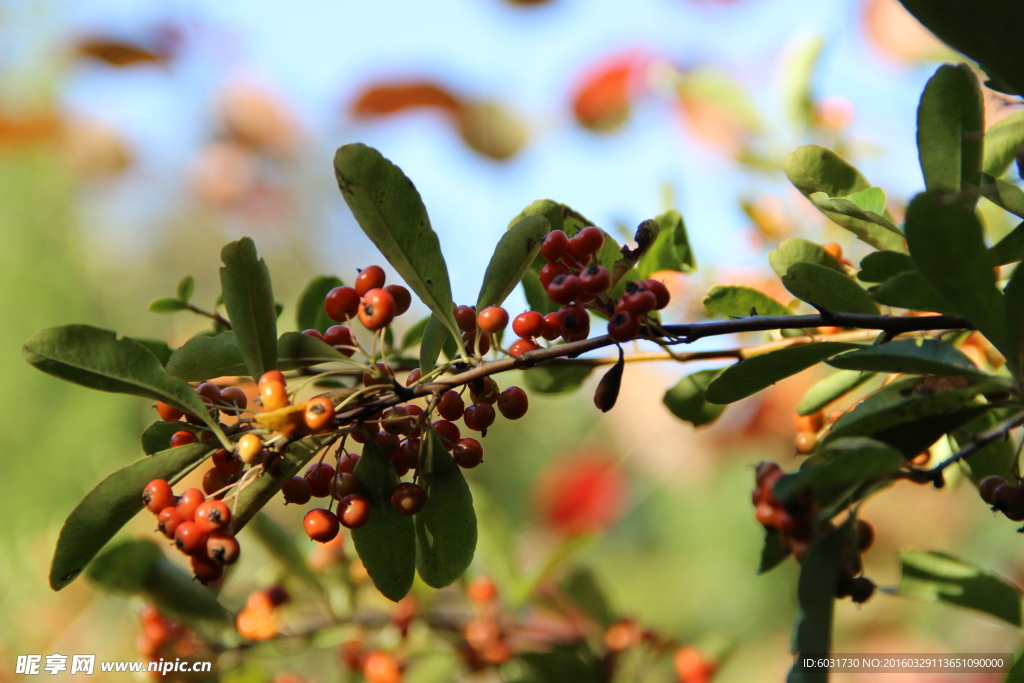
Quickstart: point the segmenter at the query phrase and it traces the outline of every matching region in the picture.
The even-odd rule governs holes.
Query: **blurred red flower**
[[[608,456],[599,452],[588,451],[555,461],[543,471],[537,485],[536,498],[542,520],[549,527],[565,535],[574,535],[607,529],[620,518],[625,506],[627,492],[625,478],[620,466]]]

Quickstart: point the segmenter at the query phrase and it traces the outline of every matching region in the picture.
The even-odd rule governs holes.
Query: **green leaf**
[[[870,253],[861,260],[860,265],[861,270],[857,274],[857,279],[863,282],[880,283],[905,272],[916,272],[916,266],[912,258],[906,253],[885,250]]]
[[[994,177],[999,177],[1006,173],[1015,159],[1017,154],[1024,146],[1024,111],[1016,111],[1004,119],[992,125],[985,134],[984,145],[983,172]]]
[[[152,455],[170,448],[170,439],[173,434],[179,431],[187,431],[197,434],[203,430],[184,421],[166,422],[161,420],[151,424],[142,432],[141,441],[143,452],[147,455]]]
[[[228,443],[217,422],[211,418],[193,388],[186,383],[169,375],[156,357],[140,344],[127,338],[118,339],[114,332],[86,325],[69,325],[45,329],[36,333],[23,345],[22,354],[26,361],[41,371],[73,383],[101,391],[127,394],[163,401],[190,414],[201,417],[223,444]]]
[[[1021,357],[1021,348],[1024,337],[1024,268],[1019,264],[1015,269],[1013,275],[1004,290],[1004,303],[1005,307],[1007,338],[1007,348],[1018,350],[1013,352],[1011,366],[1018,365]]]
[[[680,212],[676,210],[670,210],[653,219],[660,225],[660,230],[653,244],[638,263],[639,279],[647,279],[655,272],[669,270],[689,273],[695,271],[697,266],[693,252],[689,243],[685,223]]]
[[[514,679],[509,683],[565,683],[570,681],[574,683],[603,683],[608,680],[602,663],[585,644],[575,646],[567,645],[557,645],[548,651],[538,652],[523,652],[518,655],[517,660],[525,665],[528,672],[522,678]]]
[[[1016,461],[1016,449],[1011,439],[1004,438],[989,443],[973,453],[970,457],[959,462],[961,469],[965,470],[973,483],[977,485],[987,476],[994,475],[1005,477],[1012,469]],[[954,452],[969,445],[978,434],[994,426],[999,420],[1009,416],[993,409],[949,435],[950,445]]]
[[[810,263],[830,268],[841,274],[845,274],[842,264],[818,244],[799,238],[791,238],[782,242],[777,249],[771,251],[768,256],[770,265],[781,278],[787,274],[789,267],[797,263]]]
[[[922,274],[915,270],[901,273],[870,289],[869,293],[877,303],[898,308],[904,308],[910,310],[958,315],[959,311],[942,296],[925,278]]]
[[[414,517],[416,541],[416,568],[422,580],[432,588],[441,588],[451,584],[463,575],[473,559],[477,542],[477,523],[471,493],[460,468],[442,444],[432,427],[423,434],[417,472],[417,481],[427,494],[425,506]]]
[[[844,197],[872,187],[869,182],[863,177],[857,169],[830,150],[816,145],[809,145],[800,147],[785,157],[784,168],[791,183],[806,197],[816,192],[823,192],[830,197]]]
[[[173,448],[139,460],[111,474],[87,494],[66,519],[60,533],[51,565],[49,578],[51,589],[60,590],[73,581],[91,560],[115,534],[143,508],[141,493],[148,483],[155,479],[165,479],[172,483],[177,482],[208,457],[217,445],[200,443]]]
[[[507,224],[509,228],[529,216],[542,215],[549,221],[551,231],[561,230],[571,237],[584,228],[593,225],[591,221],[568,206],[561,204],[549,199],[536,200],[526,207]]]
[[[185,276],[177,282],[176,291],[177,298],[187,303],[191,298],[194,291],[194,280],[192,276]]]
[[[995,265],[1004,265],[1024,259],[1024,220],[1009,233],[1002,238],[999,242],[989,249],[989,253],[991,254]]]
[[[982,226],[973,208],[973,202],[965,200],[954,202],[940,194],[918,194],[912,201],[907,211],[906,230],[911,253],[920,271],[936,290],[974,324],[979,331],[1009,359],[1013,357],[1012,365],[1016,366],[1017,349],[1008,349],[1002,291],[997,288],[992,261],[985,245]]]
[[[225,307],[235,335],[235,341],[249,374],[255,379],[259,379],[265,372],[276,368],[277,313],[268,269],[263,260],[258,258],[255,245],[249,237],[227,244],[222,250],[221,257],[224,266],[219,270]]]
[[[476,307],[479,312],[491,305],[500,306],[519,283],[539,253],[541,245],[550,228],[550,222],[542,215],[532,215],[524,218],[508,229],[498,242],[487,267],[478,297]]]
[[[797,415],[807,415],[817,412],[861,385],[873,377],[875,373],[843,370],[832,374],[816,383],[804,396],[797,408]]]
[[[102,553],[91,563],[86,574],[88,579],[106,591],[116,592],[139,593],[143,591],[154,564],[163,560],[163,552],[157,543],[148,539],[131,539],[115,544]]]
[[[580,567],[575,569],[559,582],[560,587],[572,603],[604,629],[606,629],[615,622],[615,615],[609,604],[604,592],[593,572],[589,569]]]
[[[766,316],[788,315],[790,311],[785,306],[768,296],[753,288],[744,286],[720,286],[716,285],[710,289],[703,301],[703,305],[710,314],[735,317],[744,317],[753,315]]]
[[[649,250],[656,241],[661,229],[659,223],[654,220],[648,219],[641,222],[635,232],[634,237],[637,247],[633,249],[623,245],[619,251],[620,255],[610,268],[610,287],[616,292],[621,281],[624,287],[624,279],[627,275]],[[602,252],[606,250],[610,241],[610,237],[606,236],[605,243],[602,248]],[[598,253],[598,261],[601,262],[601,253]]]
[[[441,320],[432,314],[425,326],[420,344],[420,366],[422,375],[426,376],[435,369],[438,359],[446,341],[450,337],[450,333]]]
[[[921,97],[917,115],[917,139],[919,158],[927,190],[931,192],[959,192],[979,185],[984,149],[984,106],[978,79],[967,64],[947,65],[941,65],[928,82]]]
[[[162,366],[166,366],[173,352],[167,343],[161,340],[157,340],[145,338],[131,337],[124,337],[141,345],[159,360]]]
[[[832,439],[826,448],[819,448],[812,461],[808,461],[798,472],[785,475],[776,482],[774,490],[777,497],[790,502],[809,490],[820,504],[827,505],[853,485],[862,482],[885,478],[900,470],[905,462],[903,454],[898,450],[884,443],[863,437]]]
[[[415,187],[400,169],[374,149],[358,142],[339,147],[333,160],[339,188],[361,228],[408,285],[454,335],[458,336],[448,272],[436,233],[432,230],[426,209]]]
[[[526,272],[522,280],[523,289],[530,310],[533,310],[545,314],[558,310],[559,305],[552,301],[542,286],[538,274],[531,269]]]
[[[1024,651],[1016,653],[1011,669],[1003,680],[1003,683],[1020,683],[1024,682]]]
[[[795,296],[821,310],[878,315],[878,308],[870,294],[852,279],[827,267],[810,263],[794,263],[782,278],[783,285]]]
[[[864,211],[881,215],[885,210],[887,199],[885,191],[879,187],[872,187],[859,191],[842,198],[851,202]],[[889,221],[894,227],[896,226]]]
[[[169,297],[154,299],[148,306],[148,311],[152,313],[173,313],[188,309],[188,302],[177,298]]]
[[[316,576],[309,567],[304,554],[297,545],[295,536],[264,512],[258,512],[250,519],[247,528],[273,557],[286,569],[289,575],[300,577],[309,585],[318,590],[322,590],[322,586]]]
[[[852,198],[861,196],[879,188],[870,188],[847,198],[830,198],[824,193],[820,192],[809,195],[810,202],[835,223],[848,230],[864,242],[878,249],[905,251],[902,233],[893,221],[885,215],[862,209]],[[862,198],[869,203],[873,203],[874,197],[868,196]]]
[[[840,369],[873,372],[937,375],[958,375],[986,377],[968,357],[952,345],[942,340],[918,338],[899,340],[849,352],[829,359],[828,364]]]
[[[788,118],[794,129],[802,133],[814,124],[813,80],[825,42],[823,36],[816,34],[808,37],[804,37],[787,52],[783,66],[782,96]]]
[[[988,199],[1005,210],[1019,217],[1024,218],[1024,190],[1014,184],[983,174],[982,179],[982,185],[983,195]]]
[[[907,550],[900,553],[902,574],[897,593],[902,596],[976,610],[997,618],[1019,628],[1023,625],[1022,617],[1021,594],[1015,586],[1001,577],[964,561],[944,553]]]
[[[759,575],[766,573],[780,564],[791,554],[788,547],[782,543],[779,532],[774,529],[765,529],[765,541],[762,547],[761,556],[757,573]]]
[[[362,365],[321,340],[301,332],[285,332],[277,341],[277,368],[283,370],[291,370],[325,363],[338,362],[362,367]]]
[[[425,330],[432,315],[428,315],[415,323],[407,329],[402,339],[399,349],[401,351],[405,351],[420,344],[423,338]]]
[[[711,369],[696,372],[680,379],[678,383],[666,392],[662,401],[673,415],[698,427],[714,422],[724,410],[724,406],[710,403],[705,398],[705,391],[710,383],[722,373],[722,369]]]
[[[810,367],[838,353],[861,347],[856,344],[836,342],[820,342],[789,347],[749,358],[726,368],[719,377],[710,383],[705,394],[706,401],[717,404],[728,404],[754,394],[786,378]]]
[[[524,379],[526,386],[531,390],[539,393],[552,394],[560,394],[577,390],[594,368],[588,365],[569,362],[551,362],[525,370]]]
[[[314,329],[323,333],[330,327],[337,323],[328,316],[324,308],[326,296],[333,288],[343,286],[343,281],[338,277],[320,275],[311,279],[300,295],[296,307],[296,323],[299,331]]]
[[[369,520],[365,525],[350,532],[357,552],[375,586],[388,599],[396,602],[406,595],[412,586],[416,572],[417,558],[417,536],[413,520],[398,513],[390,503],[391,493],[400,481],[391,462],[370,437],[363,446],[363,453],[356,466],[354,473],[371,505]]]

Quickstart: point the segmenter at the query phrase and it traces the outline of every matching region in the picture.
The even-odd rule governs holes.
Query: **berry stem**
[[[201,316],[203,316],[213,320],[228,330],[232,329],[230,322],[225,318],[215,311],[212,312],[198,307],[191,303],[186,306],[188,310]]]

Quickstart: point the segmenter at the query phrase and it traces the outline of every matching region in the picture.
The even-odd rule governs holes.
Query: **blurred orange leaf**
[[[459,112],[463,105],[459,99],[442,86],[427,82],[412,82],[408,83],[371,86],[362,92],[353,105],[352,110],[354,115],[362,117],[372,117],[386,115],[408,109],[423,108],[437,108],[455,113]]]
[[[647,62],[637,51],[616,55],[604,59],[586,69],[579,79],[574,89],[573,102],[573,111],[578,122],[584,127],[592,130],[605,131],[613,130],[622,124],[628,116],[632,97],[636,95],[638,76],[642,76],[642,72]]]
[[[114,67],[125,67],[145,63],[167,63],[169,55],[159,53],[138,45],[100,37],[81,39],[75,47],[75,52],[78,57],[94,59]]]
[[[0,144],[31,144],[56,139],[63,129],[63,121],[53,112],[38,112],[21,115],[0,111]]]

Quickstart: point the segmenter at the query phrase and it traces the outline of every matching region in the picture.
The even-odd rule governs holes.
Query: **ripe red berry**
[[[467,305],[459,305],[454,310],[454,316],[459,329],[465,332],[474,332],[476,329],[476,315],[475,308]]]
[[[471,400],[475,403],[484,403],[493,404],[498,400],[499,390],[495,381],[490,377],[484,377],[469,383]]]
[[[457,391],[449,390],[442,394],[437,406],[437,410],[439,415],[446,420],[453,421],[460,419],[464,413],[465,405],[463,400]]]
[[[483,355],[489,352],[490,348],[490,337],[486,334],[480,334],[479,344],[477,344],[477,332],[466,332],[462,334],[463,343],[468,350],[478,350],[480,355]]]
[[[561,336],[561,316],[559,312],[553,312],[544,316],[544,327],[543,336],[546,341],[553,341],[557,339]]]
[[[381,288],[375,288],[366,292],[361,299],[358,310],[359,320],[369,330],[378,330],[388,326],[395,317],[395,302],[391,295],[385,290]]]
[[[354,284],[356,292],[361,296],[365,296],[366,293],[373,289],[384,287],[386,276],[382,268],[376,265],[372,265],[359,272]]]
[[[207,541],[206,554],[209,559],[223,565],[232,564],[236,562],[240,554],[240,544],[234,536],[228,533],[221,531],[216,531],[209,534]]]
[[[363,383],[365,387],[375,386],[382,386],[387,387],[392,385],[394,375],[394,371],[383,363],[376,363],[363,373]]]
[[[450,451],[454,445],[460,438],[460,431],[457,425],[447,420],[436,420],[432,425],[445,448]]]
[[[216,493],[223,490],[235,481],[235,476],[227,474],[214,466],[205,473],[202,482],[202,489],[207,496],[212,496]],[[216,497],[223,497],[223,492]]]
[[[341,500],[347,496],[358,493],[360,486],[354,474],[340,472],[336,474],[331,486],[331,496],[337,500]]]
[[[258,381],[258,388],[261,388],[268,383],[279,383],[284,384],[286,383],[286,379],[283,373],[278,370],[270,370],[263,374]]]
[[[227,387],[221,391],[221,402],[234,407],[239,410],[243,410],[247,407],[248,399],[245,391],[238,387]],[[230,411],[221,411],[227,413]]]
[[[558,261],[561,257],[565,255],[569,244],[569,239],[565,232],[561,230],[553,230],[547,235],[542,243],[540,252],[542,257],[548,261]]]
[[[423,488],[415,483],[405,482],[396,486],[392,493],[390,500],[392,507],[403,516],[412,516],[419,512],[423,507],[426,501],[426,494]]]
[[[994,491],[1007,482],[1002,477],[997,475],[991,475],[983,479],[978,486],[979,493],[983,501],[991,505],[994,503]]]
[[[183,520],[180,515],[176,506],[168,506],[161,510],[157,516],[158,524],[157,528],[163,535],[169,539],[173,539],[176,530]]]
[[[328,328],[325,333],[323,339],[327,344],[336,347],[338,351],[350,358],[355,352],[355,345],[351,331],[349,327],[342,325],[335,325]],[[344,348],[337,348],[339,346]]]
[[[581,291],[580,279],[575,275],[570,273],[556,276],[545,289],[550,299],[555,302],[563,305],[571,303]]]
[[[352,494],[339,501],[339,515],[341,524],[350,529],[360,528],[368,521],[370,513],[370,505],[368,500],[364,496],[357,494]]]
[[[529,339],[518,339],[509,347],[509,355],[515,357],[541,348],[537,343]]]
[[[471,438],[463,438],[456,443],[453,452],[453,457],[459,466],[468,469],[478,466],[483,461],[483,446],[478,440]]]
[[[596,253],[600,250],[604,242],[604,234],[602,230],[594,226],[590,226],[578,232],[574,237],[569,240],[569,250],[572,255],[578,259],[581,259]]]
[[[317,432],[329,428],[335,416],[335,408],[333,403],[327,398],[322,396],[311,399],[305,404],[305,408],[303,414],[303,418],[305,425],[310,431]]]
[[[340,530],[340,525],[338,517],[332,512],[326,509],[316,508],[311,510],[305,515],[303,524],[305,532],[311,539],[322,543],[326,543],[334,539],[338,534]]]
[[[184,415],[184,412],[168,404],[157,400],[156,407],[160,419],[168,422],[177,421]]]
[[[196,389],[196,393],[200,395],[209,398],[212,403],[216,404],[221,402],[221,391],[215,384],[208,382],[202,382]]]
[[[641,284],[648,290],[655,294],[656,300],[656,310],[664,309],[670,303],[670,294],[667,287],[662,281],[651,279],[646,279]]]
[[[180,497],[177,504],[177,508],[182,521],[193,521],[196,509],[207,499],[203,492],[195,488],[190,488],[183,493]]]
[[[329,496],[331,484],[335,475],[335,471],[333,467],[326,463],[318,463],[310,466],[306,472],[306,479],[310,485],[312,496],[320,498]]]
[[[467,407],[464,414],[464,423],[466,427],[474,431],[483,431],[490,427],[493,423],[495,418],[495,412],[493,407],[488,404],[485,403],[481,404],[474,404]]]
[[[567,341],[573,341],[584,338],[589,334],[590,327],[589,314],[583,306],[578,304],[563,307],[560,312],[560,319],[562,335]]]
[[[158,514],[163,509],[174,504],[174,496],[173,491],[169,483],[163,479],[158,479],[150,481],[143,491],[142,496],[143,505],[154,514]]]
[[[507,311],[499,306],[489,306],[480,312],[477,317],[477,327],[487,333],[496,334],[504,330],[508,324],[509,318]]]
[[[218,500],[207,500],[198,507],[194,515],[194,520],[203,532],[208,533],[215,531],[221,531],[227,528],[230,524],[232,516],[230,508],[222,501]]]
[[[472,579],[467,588],[467,594],[470,600],[479,604],[484,604],[489,603],[496,599],[497,595],[497,587],[493,580],[488,577],[483,576]]]
[[[526,339],[539,337],[543,335],[544,325],[544,316],[540,313],[536,311],[527,311],[516,316],[512,322],[512,330],[520,338]]]
[[[191,557],[190,564],[193,574],[198,581],[205,586],[217,581],[223,576],[224,570],[223,565],[203,555],[195,555]]]
[[[360,295],[353,287],[341,286],[333,289],[326,295],[324,307],[326,314],[333,320],[340,322],[344,322],[354,317],[358,310],[360,299]]]
[[[347,453],[337,460],[337,472],[353,473],[356,466],[360,458],[360,454]]]
[[[542,286],[546,289],[554,279],[560,275],[568,274],[570,270],[564,265],[557,262],[551,262],[544,265],[539,272],[539,279]]]
[[[302,334],[313,337],[322,341],[324,340],[324,336],[319,330],[313,329],[306,329],[302,330]]]
[[[528,399],[526,393],[520,388],[516,386],[511,386],[501,392],[497,402],[498,409],[505,419],[514,420],[519,419],[525,415],[528,409]]]
[[[624,294],[620,300],[622,309],[628,311],[634,315],[638,316],[642,316],[654,310],[657,305],[657,298],[655,294],[636,283],[631,283],[626,286]]]
[[[400,445],[398,450],[392,459],[396,466],[396,468],[401,467],[409,470],[413,470],[417,468],[419,459],[419,454],[421,447],[421,440],[418,438],[409,438]]]
[[[593,294],[604,292],[610,284],[610,275],[607,269],[603,266],[594,264],[585,269],[580,273],[579,278],[582,289],[586,292]]]
[[[303,505],[311,500],[312,494],[310,484],[305,478],[299,476],[294,476],[282,486],[282,492],[285,498],[286,503]]]
[[[198,439],[194,433],[186,430],[182,430],[174,433],[170,439],[170,446],[173,448],[198,443]]]
[[[386,457],[390,457],[397,452],[400,441],[400,439],[397,435],[389,434],[385,432],[378,432],[374,437],[374,442],[381,451]]]
[[[182,521],[177,527],[174,533],[175,544],[179,551],[187,555],[205,554],[206,547],[207,535],[197,523],[192,521]]]
[[[399,435],[408,433],[411,429],[411,423],[408,418],[408,414],[404,406],[396,406],[385,412],[381,419],[380,427],[389,434],[394,435]]]
[[[393,298],[395,306],[394,312],[395,316],[400,316],[408,310],[411,304],[411,294],[404,286],[394,285],[388,285],[384,288]]]
[[[612,316],[608,323],[608,333],[611,338],[618,342],[625,342],[634,339],[639,334],[641,327],[641,319],[628,311],[623,310]]]

